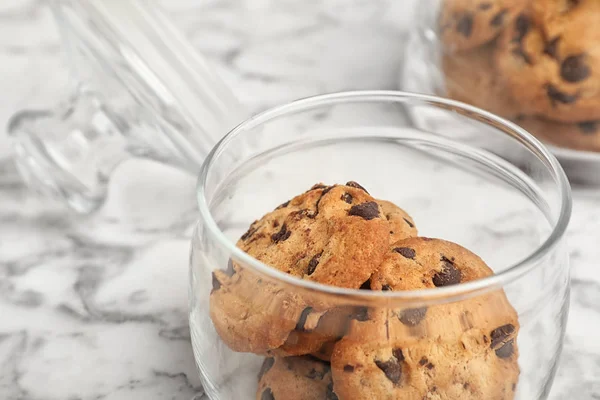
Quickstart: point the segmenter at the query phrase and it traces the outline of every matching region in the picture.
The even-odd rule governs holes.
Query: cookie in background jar
[[[574,123],[563,123],[537,117],[520,116],[515,119],[516,123],[540,139],[550,144],[557,146],[576,150],[600,152],[600,120],[596,121],[585,121]]]
[[[523,0],[442,0],[439,27],[442,40],[447,52],[462,51],[474,48],[489,42],[498,36],[505,26],[522,7]]]
[[[494,59],[494,42],[466,52],[449,54],[444,54],[442,61],[442,66],[445,76],[446,95],[450,98],[471,104],[503,117],[510,117],[518,115],[521,111],[519,104],[514,100],[512,94],[505,83],[495,71]]]
[[[497,70],[521,108],[523,114],[538,115],[547,119],[571,123],[600,119],[600,23],[600,2],[593,0],[567,1],[561,0],[533,0],[509,25],[499,39],[495,59]]]

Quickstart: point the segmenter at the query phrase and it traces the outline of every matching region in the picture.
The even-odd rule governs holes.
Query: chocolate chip
[[[410,228],[414,228],[414,224],[409,220],[407,218],[403,218],[405,222],[409,225]]]
[[[280,223],[278,222],[280,221],[274,220],[272,224],[273,227],[275,228],[279,227]]]
[[[245,241],[247,239],[251,237],[258,229],[258,227],[255,228],[254,225],[258,221],[255,221],[249,228],[241,237],[241,239]]]
[[[312,312],[313,308],[311,307],[306,307],[302,312],[297,323],[295,327],[295,330],[300,332],[304,332],[305,330],[304,326],[309,315]]]
[[[307,275],[310,275],[314,273],[320,261],[320,258],[323,252],[321,250],[321,252],[313,256],[309,262],[308,265]]]
[[[352,195],[348,193],[344,193],[341,197],[342,200],[349,204],[352,204],[353,199]]]
[[[591,71],[585,61],[585,54],[580,54],[578,55],[573,55],[565,58],[561,64],[560,73],[561,76],[565,81],[573,83],[582,81],[586,79],[591,75]]]
[[[557,103],[568,104],[574,103],[578,99],[578,95],[570,95],[560,91],[560,90],[550,83],[546,85],[547,94],[550,99],[553,106]]]
[[[425,317],[427,310],[426,306],[421,308],[406,309],[402,311],[398,314],[398,318],[404,325],[408,326],[413,327],[419,324]]]
[[[361,217],[366,220],[371,220],[375,218],[379,217],[379,210],[378,205],[375,201],[367,202],[352,206],[349,211],[347,215],[353,216],[357,216]]]
[[[214,272],[212,272],[212,291],[215,291],[221,288],[221,283],[218,279]]]
[[[354,181],[350,181],[346,183],[346,186],[353,187],[361,190],[368,194],[370,193],[361,185]]]
[[[366,281],[360,286],[360,290],[371,290],[371,284],[370,279]]]
[[[290,201],[287,201],[279,205],[276,209],[281,209],[287,207],[289,205]]]
[[[422,357],[419,362],[419,365],[422,366],[423,366],[428,363],[428,359],[426,357]]]
[[[446,257],[442,256],[443,265],[441,271],[437,272],[432,279],[433,284],[437,287],[441,287],[458,284],[462,278],[462,274],[460,270],[456,268],[452,262],[448,259]]]
[[[275,243],[279,243],[279,242],[287,240],[290,236],[292,231],[288,231],[287,228],[286,224],[284,223],[279,231],[271,236],[272,241]]]
[[[505,359],[503,358],[508,358],[513,354],[514,350],[514,341],[515,340],[511,339],[499,348],[495,350],[495,354],[500,358]]]
[[[504,342],[511,337],[511,336],[515,331],[514,325],[510,324],[506,324],[495,329],[491,331],[490,335],[491,339],[490,347],[495,348],[500,344]]]
[[[471,36],[473,27],[473,17],[470,13],[466,13],[461,15],[458,19],[456,24],[456,28],[457,32],[461,34],[467,38]]]
[[[578,128],[585,134],[593,134],[597,132],[597,127],[598,129],[597,123],[599,122],[595,121],[588,121],[584,122],[581,122],[577,124]]]
[[[512,54],[518,58],[522,59],[523,61],[529,65],[533,65],[533,60],[532,62],[531,58],[524,50],[521,46],[518,46],[511,50]]]
[[[259,380],[271,369],[274,364],[275,361],[273,357],[269,357],[264,360],[264,361],[261,367],[258,377]]]
[[[517,35],[513,40],[518,41],[516,42],[521,42],[522,40],[528,32],[531,26],[531,22],[528,16],[524,14],[521,14],[516,18],[515,23],[515,29],[517,33]]]
[[[404,361],[405,358],[401,349],[399,348],[394,348],[392,351],[393,356],[400,362]]]
[[[354,366],[350,365],[345,365],[343,368],[344,372],[348,372],[350,373],[354,372],[355,368]]]
[[[492,4],[488,2],[484,2],[479,4],[478,8],[483,11],[490,9],[492,6]]]
[[[404,257],[410,259],[414,259],[416,255],[416,253],[414,249],[406,247],[398,247],[393,249],[393,251],[400,254]]]
[[[558,59],[558,44],[560,40],[561,36],[557,36],[546,43],[543,52],[547,55],[555,59]]]
[[[261,400],[275,400],[275,398],[270,388],[266,388],[262,393],[261,398]]]
[[[329,372],[327,370],[323,370],[319,371],[317,369],[313,368],[311,368],[311,370],[307,373],[306,377],[310,379],[317,379],[322,380],[327,372]]]
[[[425,367],[430,370],[434,368],[434,365],[433,364],[429,362],[430,363],[427,363]]]
[[[339,400],[337,395],[334,393],[333,388],[333,382],[330,382],[327,387],[326,396],[326,400]]]
[[[385,284],[383,285],[382,286],[382,291],[392,291],[392,287],[390,285],[386,284]]]
[[[369,320],[368,313],[368,308],[366,307],[357,307],[352,315],[352,319],[363,322]]]
[[[506,16],[508,12],[509,11],[505,9],[500,11],[491,19],[490,24],[495,27],[498,27],[502,25]]]
[[[466,391],[470,386],[471,385],[467,382],[464,382],[466,383],[463,383],[463,387]]]
[[[515,332],[515,327],[511,324],[507,324],[502,326],[495,329],[490,333],[491,341],[490,347],[495,350],[496,355],[500,358],[508,358],[513,354],[514,350],[514,340],[512,336]]]
[[[387,361],[383,361],[375,360],[376,366],[383,371],[385,375],[392,383],[397,384],[400,382],[401,376],[401,365],[399,361],[395,358],[391,358]]]

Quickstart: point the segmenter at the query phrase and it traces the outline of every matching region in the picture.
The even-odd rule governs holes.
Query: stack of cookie
[[[519,374],[516,338],[519,327],[516,313],[501,290],[444,304],[403,303],[386,297],[370,299],[331,295],[270,278],[231,261],[227,269],[213,272],[213,288],[210,298],[210,315],[216,330],[224,343],[234,351],[259,354],[267,356],[258,375],[257,399],[341,399],[513,399]],[[327,285],[360,290],[383,291],[406,291],[455,285],[492,275],[490,268],[476,255],[456,244],[444,240],[419,237],[415,223],[406,212],[392,203],[374,198],[357,182],[349,182],[344,185],[316,185],[254,222],[238,242],[238,246],[251,256],[280,271],[298,278]]]
[[[443,0],[440,22],[440,33],[444,49],[443,66],[448,96],[477,106],[512,120],[545,141],[563,147],[589,151],[600,151],[600,24],[600,3],[596,0]]]

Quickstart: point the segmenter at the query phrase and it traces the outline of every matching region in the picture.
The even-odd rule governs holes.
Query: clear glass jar
[[[484,111],[450,100],[398,92],[346,92],[305,99],[267,111],[239,125],[213,149],[201,171],[197,193],[201,218],[194,235],[191,249],[190,324],[195,358],[206,392],[211,399],[317,398],[278,367],[297,359],[277,357],[308,352],[327,361],[333,345],[334,361],[300,379],[318,379],[317,393],[340,399],[352,398],[428,398],[545,399],[549,391],[561,349],[568,309],[569,287],[569,260],[562,238],[570,217],[571,204],[569,183],[557,161],[537,140],[516,125]],[[317,182],[336,183],[357,180],[374,196],[392,201],[412,214],[421,236],[442,238],[458,243],[480,256],[494,272],[492,276],[451,286],[420,290],[384,291],[350,289],[324,285],[288,275],[263,264],[236,247],[236,241],[248,228],[251,222]],[[339,367],[342,342],[357,350],[393,354],[397,374],[384,371],[386,365],[365,374],[360,365]],[[365,390],[346,386],[346,374],[361,373]],[[398,392],[420,380],[427,375],[427,392]],[[267,384],[257,388],[259,372],[266,356],[277,356],[265,362],[261,374],[270,373]],[[498,349],[500,331],[511,335],[506,353]],[[269,345],[248,347],[248,338],[267,337]],[[452,357],[440,350],[460,345],[462,349]],[[412,313],[414,322],[398,324],[401,316]],[[491,135],[498,145],[488,148],[483,145]],[[214,277],[226,274],[232,279],[226,284]],[[512,328],[500,324],[514,315]],[[361,322],[371,327],[357,336]],[[390,389],[383,397],[375,385]],[[406,119],[405,112],[420,118]],[[308,341],[311,346],[293,346]],[[424,355],[417,362],[414,354]]]
[[[600,68],[600,59],[597,55],[600,29],[595,22],[600,18],[600,2],[529,0],[428,0],[417,5],[416,29],[411,32],[404,54],[405,60],[400,80],[401,90],[438,95],[469,103],[513,121],[546,143],[561,162],[571,180],[600,185],[600,177],[596,172],[600,167],[600,94],[593,71]]]

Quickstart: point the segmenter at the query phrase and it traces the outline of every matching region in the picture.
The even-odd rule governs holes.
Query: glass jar
[[[52,0],[50,5],[60,31],[71,68],[72,82],[61,102],[45,110],[22,110],[12,117],[7,129],[13,141],[15,163],[26,183],[36,192],[63,202],[78,213],[89,214],[99,209],[107,198],[109,182],[115,169],[125,161],[141,157],[172,166],[195,174],[212,147],[229,130],[249,115],[207,59],[196,51],[174,24],[164,14],[156,2],[140,0]]]
[[[325,398],[433,398],[545,399],[552,383],[562,345],[569,299],[569,260],[562,238],[570,217],[571,203],[569,183],[556,159],[537,140],[516,125],[484,111],[451,100],[398,92],[375,91],[342,93],[305,99],[267,111],[237,126],[212,150],[201,170],[198,188],[200,216],[191,247],[190,322],[194,355],[206,392],[211,399]],[[442,238],[460,244],[481,257],[494,272],[488,277],[450,286],[418,290],[384,291],[352,289],[324,285],[288,275],[258,261],[235,245],[253,221],[317,182],[333,183],[359,181],[373,196],[394,202],[412,215],[420,236]],[[491,135],[498,145],[488,148],[481,145]],[[425,382],[425,388],[402,392]],[[345,357],[357,362],[339,365]],[[409,121],[406,112],[420,117]],[[309,353],[310,357],[284,357]],[[364,357],[366,366],[355,360]],[[359,380],[365,387],[355,388]]]
[[[599,184],[600,178],[596,172],[600,167],[600,109],[595,102],[600,101],[600,96],[593,72],[600,67],[600,58],[596,57],[600,30],[595,22],[600,18],[600,3],[590,2],[531,0],[432,0],[419,3],[417,10],[417,27],[411,33],[405,51],[405,63],[400,80],[402,90],[439,95],[466,102],[511,120],[526,129],[548,145],[552,152],[559,158],[571,180]]]

